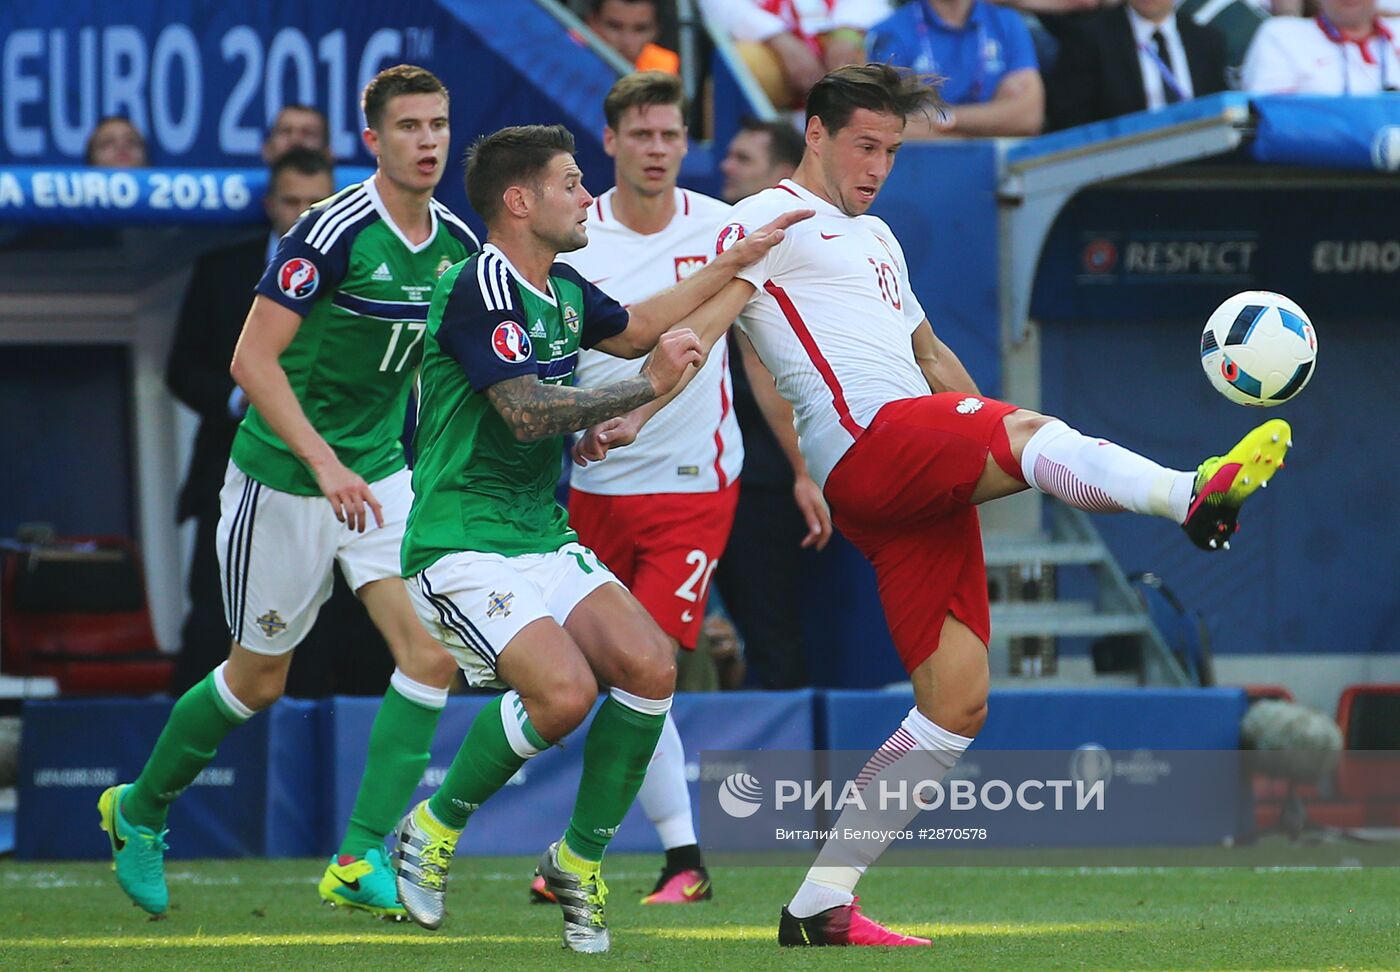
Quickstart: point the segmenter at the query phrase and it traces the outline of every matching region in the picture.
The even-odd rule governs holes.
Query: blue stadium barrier
[[[529,761],[514,780],[475,814],[458,853],[479,854],[537,854],[564,832],[574,801],[581,767],[585,725],[561,745]],[[701,749],[809,749],[813,747],[813,692],[782,693],[743,692],[677,695],[673,711],[684,742],[688,767],[697,767]],[[349,816],[364,763],[370,729],[379,699],[338,698],[325,703],[325,764],[335,769],[327,791],[327,831],[321,835],[323,852],[331,853]],[[424,785],[415,794],[414,801],[428,797],[449,766],[471,722],[490,697],[451,698],[438,729]],[[611,847],[618,851],[660,851],[659,840],[638,803],[631,809]],[[692,800],[699,801],[698,779],[691,779]]]
[[[170,858],[253,856],[304,856],[316,853],[323,815],[320,811],[322,762],[317,732],[319,702],[282,700],[227,738],[217,757],[170,810]],[[22,859],[100,859],[109,853],[106,836],[97,828],[97,799],[106,786],[135,779],[168,717],[173,703],[155,700],[60,700],[27,702],[24,707],[18,795],[17,856]]]
[[[1204,689],[1127,689],[1120,691],[1089,690],[1077,691],[1000,690],[991,692],[987,720],[973,747],[978,750],[1073,749],[1092,743],[1110,750],[1147,748],[1164,750],[1235,749],[1239,747],[1239,725],[1247,705],[1244,690],[1235,688]],[[886,740],[913,703],[912,692],[878,691],[826,691],[817,697],[822,748],[838,750],[871,750]]]
[[[171,858],[331,854],[348,819],[364,764],[370,729],[379,699],[339,698],[322,702],[283,700],[227,739],[217,759],[171,810]],[[96,800],[104,787],[134,778],[169,714],[170,702],[154,700],[83,700],[27,703],[20,766],[18,849],[22,859],[101,859],[108,853],[106,838],[96,827]],[[1057,692],[1015,691],[993,693],[991,716],[973,751],[1076,748],[1092,743],[1109,750],[1153,750],[1152,759],[1169,759],[1176,750],[1234,750],[1246,699],[1240,689]],[[701,751],[836,749],[870,751],[886,738],[913,701],[908,693],[856,691],[695,693],[677,697],[674,712],[684,741],[693,802],[700,807],[699,767]],[[466,854],[535,854],[564,830],[573,803],[582,756],[583,734],[536,758],[477,814],[461,849]],[[1226,761],[1172,765],[1173,782],[1214,808],[1180,830],[1159,834],[1164,843],[1213,842],[1233,834],[1240,804]],[[428,772],[414,799],[425,798],[442,778],[470,723],[489,697],[453,697],[441,721]],[[657,837],[638,804],[630,811],[612,847],[619,851],[659,852]],[[1148,800],[1147,790],[1134,788],[1133,799]]]

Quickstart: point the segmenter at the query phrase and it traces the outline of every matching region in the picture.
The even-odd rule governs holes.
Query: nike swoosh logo
[[[828,234],[824,233],[820,233],[821,238],[825,240],[830,240],[838,238],[844,234]]]
[[[692,885],[682,887],[682,892],[686,897],[690,897],[703,889],[707,885],[708,881],[702,880]]]
[[[346,889],[358,892],[361,886],[358,878],[352,881],[347,881],[342,878],[339,878]]]

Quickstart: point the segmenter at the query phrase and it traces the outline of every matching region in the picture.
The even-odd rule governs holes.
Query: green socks
[[[461,830],[472,813],[489,797],[507,783],[526,761],[550,746],[531,725],[518,692],[511,691],[487,704],[474,720],[441,785],[429,800],[429,810],[438,821],[455,830]]]
[[[224,662],[177,701],[140,775],[123,793],[120,812],[128,822],[158,831],[164,829],[168,806],[215,756],[218,746],[230,731],[248,720],[254,713],[233,695],[224,679]]]
[[[338,851],[341,856],[363,858],[370,849],[383,847],[386,836],[393,830],[421,779],[429,761],[431,742],[448,696],[447,690],[418,683],[396,669],[375,719],[371,733],[365,770],[345,834]]]
[[[580,858],[589,861],[601,861],[606,848],[636,796],[664,726],[672,699],[647,700],[613,687],[596,715],[585,742],[582,775],[575,807],[565,837],[567,848]]]

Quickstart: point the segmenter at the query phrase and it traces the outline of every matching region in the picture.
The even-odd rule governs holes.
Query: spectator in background
[[[943,76],[941,94],[951,107],[929,119],[919,114],[909,118],[905,138],[1030,136],[1040,133],[1044,124],[1045,92],[1029,30],[1019,12],[979,0],[915,0],[872,28],[866,38],[869,60],[910,68],[918,73]]]
[[[1064,128],[1165,106],[1226,89],[1226,46],[1224,33],[1214,28],[1197,25],[1187,14],[1174,12],[1172,0],[1130,0],[1124,5],[1087,18],[1065,39],[1048,86],[1050,122],[1052,128]]]
[[[800,161],[805,147],[802,134],[784,120],[763,121],[749,117],[741,121],[741,130],[734,136],[720,165],[720,171],[724,179],[721,198],[731,204],[772,186],[791,175]]]
[[[201,417],[186,478],[178,499],[177,522],[196,519],[195,541],[187,585],[191,606],[182,626],[181,647],[169,691],[180,696],[227,656],[229,632],[225,619],[215,539],[220,510],[219,499],[235,431],[247,408],[247,400],[230,375],[230,362],[247,313],[250,292],[261,277],[278,241],[307,207],[333,193],[332,166],[320,149],[292,148],[273,163],[263,204],[272,229],[269,234],[216,249],[197,259],[178,318],[173,346],[167,363],[166,384],[174,396]]]
[[[1377,0],[1321,0],[1319,15],[1314,19],[1274,18],[1263,24],[1254,35],[1243,68],[1243,86],[1246,91],[1264,94],[1289,93],[1324,95],[1372,95],[1382,91],[1400,90],[1400,53],[1396,46],[1396,35],[1400,33],[1400,18],[1378,16]]]
[[[713,581],[743,644],[743,651],[718,618],[706,622],[713,641],[711,648],[725,687],[731,687],[747,663],[752,679],[764,689],[791,689],[810,685],[801,628],[801,582],[807,556],[804,548],[822,549],[830,538],[829,513],[798,449],[791,411],[749,342],[736,328],[729,333],[731,359],[741,363],[732,369],[733,405],[744,443],[745,458],[737,507],[726,555],[721,561]],[[731,205],[792,176],[805,150],[804,138],[787,122],[747,120],[732,140],[720,168],[725,177],[722,199]],[[809,522],[802,510],[812,511],[816,522]],[[775,437],[774,428],[787,432]]]
[[[655,43],[660,31],[657,0],[594,0],[584,22],[598,37],[638,71],[656,70],[671,74],[679,73],[679,58],[676,53]]]
[[[129,119],[119,116],[108,116],[99,119],[85,147],[85,163],[92,166],[115,168],[142,168],[148,165],[146,142],[141,133]]]
[[[894,4],[889,0],[701,0],[701,6],[713,26],[734,40],[738,52],[774,106],[782,110],[800,108],[811,86],[830,70],[847,64],[864,62],[864,34],[871,26],[888,16]]]
[[[262,158],[266,164],[271,165],[287,151],[294,148],[305,148],[321,152],[333,165],[334,157],[329,144],[329,126],[326,116],[316,107],[298,104],[289,104],[282,107],[275,117],[262,145]]]
[[[1231,87],[1238,87],[1241,67],[1250,42],[1261,24],[1273,16],[1295,16],[1301,13],[1301,0],[1225,0],[1183,0],[1178,9],[1179,13],[1187,15],[1198,25],[1215,27],[1226,36],[1227,77]]]

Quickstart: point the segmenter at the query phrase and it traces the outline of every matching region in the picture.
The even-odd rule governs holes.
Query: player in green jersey
[[[479,713],[437,792],[403,817],[395,857],[400,897],[411,918],[432,929],[442,924],[447,868],[468,817],[531,757],[567,735],[586,718],[603,684],[608,692],[585,738],[583,772],[568,831],[541,858],[540,873],[564,910],[564,944],[575,951],[598,952],[609,948],[600,865],[606,848],[638,790],[670,707],[676,668],[670,641],[647,612],[576,537],[554,496],[565,435],[667,396],[700,361],[692,331],[671,328],[723,287],[743,265],[759,259],[803,213],[788,214],[756,232],[674,287],[626,309],[554,257],[585,245],[589,196],[572,154],[573,138],[563,126],[532,126],[499,130],[472,145],[467,168],[467,197],[489,228],[484,250],[448,271],[434,293],[425,345],[414,478],[415,498],[403,544],[403,571],[418,612],[458,660],[470,684],[509,689]],[[580,348],[594,348],[629,359],[652,352],[638,375],[600,388],[570,387]]]
[[[403,65],[380,72],[364,89],[365,143],[379,163],[375,175],[310,208],[283,238],[260,283],[232,363],[232,374],[252,404],[235,440],[221,499],[219,553],[232,646],[228,660],[178,700],[139,778],[105,791],[99,803],[102,826],[110,835],[118,884],[144,910],[160,915],[169,905],[163,867],[167,807],[212,759],[226,734],[281,696],[293,652],[331,591],[336,562],[393,651],[396,669],[372,730],[367,767],[345,839],[319,885],[322,899],[388,917],[403,917],[382,845],[421,777],[456,665],[416,619],[399,572],[399,547],[413,493],[400,440],[411,385],[418,370],[431,293],[441,273],[478,248],[467,227],[431,197],[442,173],[449,141],[448,95],[438,78],[421,68]]]

